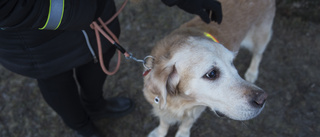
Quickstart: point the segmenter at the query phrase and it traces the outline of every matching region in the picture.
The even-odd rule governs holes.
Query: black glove
[[[215,21],[219,24],[221,23],[222,19],[222,11],[221,4],[219,1],[213,0],[162,0],[163,3],[169,6],[173,6],[176,5],[180,8],[187,12],[192,14],[196,14],[200,16],[203,21],[207,23],[210,23],[210,21]],[[212,12],[211,17],[209,16],[210,14],[210,12]]]

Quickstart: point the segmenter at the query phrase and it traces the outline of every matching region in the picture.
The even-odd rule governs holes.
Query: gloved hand
[[[219,24],[221,23],[222,19],[222,12],[221,3],[215,0],[162,0],[163,3],[169,6],[173,6],[176,5],[180,8],[189,13],[199,15],[202,20],[207,23],[210,23],[210,21],[215,21]],[[210,17],[210,12],[212,12],[211,16]]]

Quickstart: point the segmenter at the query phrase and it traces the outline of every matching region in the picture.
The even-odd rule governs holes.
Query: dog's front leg
[[[193,117],[190,117],[186,118],[182,121],[176,134],[175,137],[189,137],[190,135],[190,130],[192,126],[196,119],[192,118]]]
[[[175,136],[176,137],[189,137],[190,135],[190,130],[195,121],[199,118],[201,114],[205,109],[207,107],[203,106],[196,106],[198,107],[194,107],[191,111],[188,112],[186,117],[184,117]]]
[[[160,123],[158,127],[153,130],[153,131],[149,133],[148,137],[165,137],[167,133],[170,126],[170,124],[162,120],[161,119],[160,117]]]

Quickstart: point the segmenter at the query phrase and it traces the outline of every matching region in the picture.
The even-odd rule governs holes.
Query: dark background
[[[256,84],[265,90],[269,95],[267,104],[262,114],[252,120],[241,122],[224,118],[219,118],[208,110],[202,114],[191,130],[191,136],[196,137],[308,137],[320,136],[320,81],[320,61],[319,57],[320,49],[320,0],[277,0],[277,11],[273,28],[273,37],[266,50],[260,68],[260,73]],[[44,101],[41,96],[35,80],[12,73],[0,66],[0,137],[75,137],[75,132],[67,128],[58,116]],[[155,43],[180,25],[193,17],[175,7],[171,8],[165,6],[158,0],[148,0],[135,4],[129,3],[120,17],[122,32],[120,42],[139,59],[149,54]],[[115,76],[109,76],[105,85],[105,97],[123,96],[132,98],[136,104],[136,108],[131,114],[119,119],[109,119],[101,120],[97,124],[104,133],[110,137],[141,137],[145,136],[158,125],[158,120],[151,115],[151,107],[145,100],[142,93],[143,82],[142,77],[142,65],[135,62],[123,59],[120,71]],[[235,63],[242,77],[250,62],[251,54],[246,50],[241,49]],[[169,132],[168,137],[174,136],[178,126],[173,126]],[[118,6],[121,2],[117,1]]]

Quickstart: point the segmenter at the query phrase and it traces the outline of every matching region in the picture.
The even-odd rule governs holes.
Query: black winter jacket
[[[65,0],[64,11],[60,26],[55,30],[38,30],[45,24],[48,17],[49,7],[49,0],[1,0],[0,5],[0,63],[8,69],[19,74],[35,78],[46,78],[63,72],[92,61],[93,55],[90,51],[82,31],[83,30],[87,33],[92,46],[97,56],[96,40],[94,32],[89,26],[91,22],[100,17],[104,20],[109,19],[115,12],[115,5],[113,0]],[[107,26],[119,37],[120,33],[120,28],[118,20],[116,19]],[[102,42],[104,52],[110,51],[114,51],[114,49],[109,42],[103,39]]]

